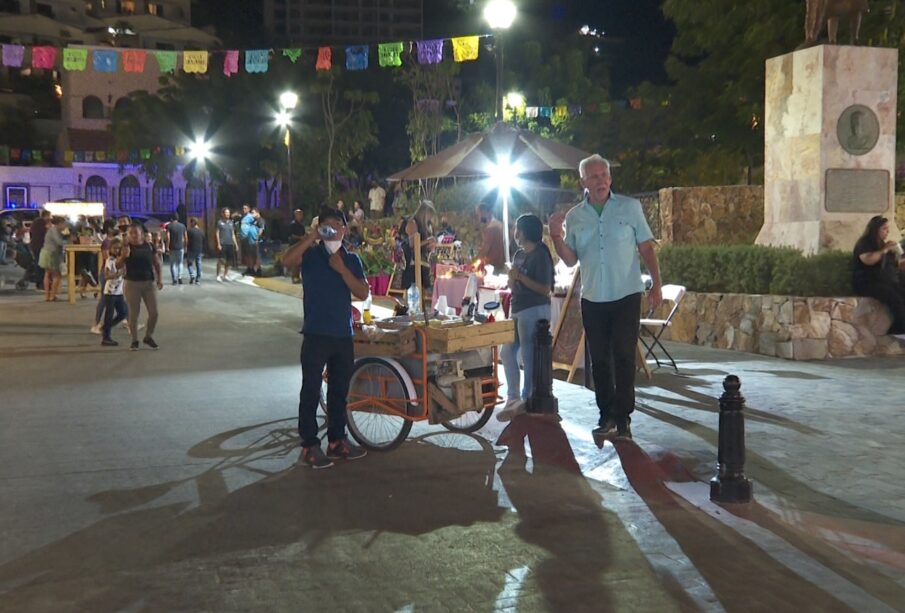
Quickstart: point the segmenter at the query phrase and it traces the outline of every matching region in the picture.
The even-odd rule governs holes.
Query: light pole
[[[503,217],[504,235],[505,261],[507,265],[511,263],[510,254],[510,237],[509,204],[511,190],[515,185],[518,180],[520,170],[519,166],[508,159],[503,159],[492,166],[490,173],[491,182],[498,190],[498,194],[501,200]]]
[[[291,91],[287,91],[280,95],[279,99],[281,110],[277,117],[278,124],[286,128],[285,141],[285,145],[287,149],[287,193],[290,213],[294,206],[292,188],[291,136],[291,132],[292,112],[296,107],[298,103],[298,95]]]
[[[483,15],[491,29],[495,31],[498,45],[497,51],[495,113],[495,119],[500,122],[503,117],[503,107],[502,82],[504,63],[504,33],[512,24],[517,14],[516,5],[510,0],[490,0],[485,7]]]
[[[211,144],[202,138],[196,138],[191,145],[187,147],[189,157],[196,165],[196,171],[200,165],[204,165],[211,154]],[[208,202],[212,199],[212,189],[208,190],[208,185],[205,179],[205,170],[200,170],[205,193],[205,197],[203,213],[203,220],[204,230],[207,236],[211,236],[210,231],[208,213],[209,206]]]

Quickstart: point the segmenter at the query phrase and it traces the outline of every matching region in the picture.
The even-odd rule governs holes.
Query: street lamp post
[[[290,211],[294,206],[292,188],[291,136],[291,130],[292,112],[296,107],[298,103],[298,96],[293,92],[287,91],[281,94],[279,101],[281,108],[278,118],[278,123],[286,129],[285,139],[285,143],[287,150],[287,193]]]
[[[486,6],[483,13],[484,17],[491,29],[495,31],[497,40],[496,92],[495,96],[495,120],[500,121],[503,117],[503,108],[502,81],[504,65],[504,32],[512,25],[517,13],[516,5],[510,0],[490,0]]]
[[[211,153],[211,144],[202,138],[197,138],[188,148],[189,157],[196,165],[196,170],[199,165],[205,164]],[[212,190],[208,190],[208,183],[205,179],[206,171],[201,169],[201,174],[205,192],[203,215],[203,220],[204,230],[207,236],[210,236],[209,219],[208,214],[209,204],[208,191],[210,191],[212,196]]]

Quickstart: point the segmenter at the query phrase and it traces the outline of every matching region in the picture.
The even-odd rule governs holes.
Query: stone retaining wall
[[[659,193],[660,213],[660,237],[664,243],[681,244],[752,244],[764,222],[764,188],[760,186],[733,185],[735,186],[677,188],[661,189]]]
[[[813,360],[865,356],[886,356],[905,355],[905,342],[886,335],[891,319],[885,306],[872,299],[855,297],[833,298],[808,298],[784,296],[704,293],[689,292],[684,298],[669,330],[663,337],[675,341],[711,347],[749,352],[795,360]]]

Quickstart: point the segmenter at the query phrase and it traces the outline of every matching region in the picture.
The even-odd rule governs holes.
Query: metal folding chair
[[[678,374],[678,369],[675,361],[661,342],[660,339],[665,330],[669,328],[673,317],[677,313],[680,303],[686,292],[686,287],[677,285],[664,285],[661,290],[663,301],[672,303],[672,307],[666,319],[653,318],[653,309],[648,313],[648,317],[640,319],[640,330],[639,339],[646,349],[644,360],[653,357],[658,367],[662,366],[661,360],[654,351],[656,347],[665,355],[664,362],[666,358]]]

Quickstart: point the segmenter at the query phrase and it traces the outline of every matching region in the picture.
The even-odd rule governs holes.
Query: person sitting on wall
[[[899,280],[899,268],[905,266],[905,259],[897,262],[898,246],[896,242],[888,240],[889,224],[887,217],[875,216],[869,220],[864,232],[855,245],[853,252],[853,288],[856,295],[874,298],[886,305],[890,310],[893,321],[888,333],[896,335],[905,334],[905,290]]]

